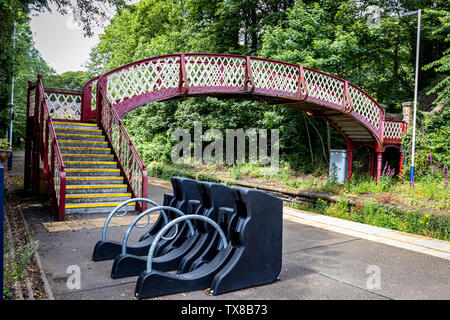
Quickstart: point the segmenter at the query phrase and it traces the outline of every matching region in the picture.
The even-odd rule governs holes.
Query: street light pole
[[[12,139],[13,133],[13,129],[14,109],[14,75],[15,71],[14,68],[14,64],[13,66],[13,70],[11,88],[10,112],[10,118],[9,137],[9,141],[12,148],[13,141],[13,137]],[[13,153],[11,149],[11,153],[9,158],[8,159],[8,170],[11,170],[12,168]],[[15,46],[15,41],[16,25],[16,21],[14,21],[13,38],[13,52],[14,54]]]
[[[417,13],[418,17],[417,33],[416,46],[416,53],[415,74],[414,97],[413,125],[412,144],[411,160],[410,173],[410,181],[411,185],[414,181],[415,169],[415,149],[416,127],[416,115],[417,111],[418,89],[418,83],[419,65],[420,37],[421,15],[421,9],[405,13],[401,16],[408,16]]]

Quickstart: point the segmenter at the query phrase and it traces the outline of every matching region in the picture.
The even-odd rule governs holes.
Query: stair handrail
[[[63,220],[65,215],[66,185],[66,176],[65,167],[58,141],[49,109],[47,103],[45,95],[45,91],[41,80],[42,76],[38,74],[38,80],[36,84],[37,93],[38,93],[36,109],[38,112],[33,115],[39,115],[38,124],[38,132],[36,136],[38,140],[38,147],[43,163],[44,177],[47,183],[49,196],[51,201],[52,212],[54,217],[59,220]],[[55,168],[55,159],[57,165]]]
[[[129,187],[130,187],[133,198],[148,198],[148,175],[146,170],[146,166],[139,155],[121,120],[116,111],[113,107],[102,87],[97,91],[97,103],[101,104],[101,111],[100,118],[98,122],[99,126],[103,129],[111,146],[120,168],[123,173]],[[142,211],[147,209],[147,203],[143,202],[141,206]],[[137,176],[136,177],[135,170],[138,166],[141,175]],[[116,131],[113,132],[113,126],[117,126]],[[130,151],[128,156],[128,152],[125,151],[126,147]]]

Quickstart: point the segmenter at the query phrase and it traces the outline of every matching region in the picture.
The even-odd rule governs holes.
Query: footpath
[[[209,296],[207,290],[183,293],[155,298],[155,300],[224,300],[258,300],[262,299],[281,300],[289,299],[322,300],[425,299],[450,299],[450,242],[423,237],[325,216],[285,207],[283,219],[283,266],[278,281],[272,284],[246,289],[217,296]],[[113,280],[110,276],[112,261],[93,262],[91,258],[94,245],[100,238],[106,214],[68,216],[65,221],[53,221],[48,202],[41,197],[31,201],[25,201],[21,206],[21,211],[34,241],[39,241],[38,253],[43,281],[48,289],[47,299],[66,300],[134,300],[135,277]],[[170,182],[149,177],[149,198],[161,203],[165,192],[171,192]],[[120,241],[134,215],[112,219],[108,239]],[[74,269],[80,274],[80,282],[75,287],[71,281]],[[20,155],[16,154],[15,165],[20,166]],[[139,238],[140,233],[132,234],[131,241]]]

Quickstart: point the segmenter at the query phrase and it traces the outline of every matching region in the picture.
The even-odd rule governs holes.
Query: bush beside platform
[[[287,193],[296,194],[307,197],[315,201],[307,202],[297,202],[293,196],[290,200],[286,199],[291,207],[303,210],[375,226],[434,238],[443,240],[450,241],[449,231],[450,229],[450,216],[444,212],[444,213],[425,212],[419,209],[413,210],[406,210],[390,205],[386,205],[367,200],[358,200],[354,198],[347,198],[343,195],[335,196],[324,193],[311,191]],[[285,191],[266,185],[262,187],[215,175],[202,172],[198,173],[186,165],[171,166],[163,163],[151,163],[147,168],[148,176],[159,178],[165,180],[170,180],[172,176],[178,176],[205,181],[250,187],[256,187],[265,191],[274,193],[279,195]]]

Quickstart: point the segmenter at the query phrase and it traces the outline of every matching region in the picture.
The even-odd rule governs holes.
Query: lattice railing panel
[[[188,82],[191,87],[243,87],[245,80],[245,65],[246,61],[244,57],[220,56],[198,55],[188,55],[185,57],[186,61],[186,71]]]
[[[107,96],[110,101],[114,103],[119,103],[128,98],[151,92],[168,88],[178,87],[180,69],[179,56],[170,56],[135,64],[108,75],[107,88]]]
[[[90,104],[91,110],[96,110],[97,100],[97,84],[98,80],[93,80],[91,84],[91,106]]]
[[[364,119],[366,120],[378,131],[380,130],[381,122],[381,108],[377,107],[376,103],[361,91],[350,85],[348,89],[349,91],[350,97],[353,104],[354,111]]]
[[[255,87],[269,90],[282,91],[290,93],[298,93],[298,87],[299,67],[281,63],[257,59],[251,59],[251,69]]]
[[[384,135],[383,139],[388,140],[401,140],[402,132],[403,132],[404,124],[402,121],[397,121],[385,120],[384,127]]]
[[[130,139],[117,114],[106,99],[102,99],[103,103],[102,108],[102,117],[101,121],[110,142],[117,156],[126,177],[130,184],[134,194],[137,197],[147,197],[146,193],[144,193],[143,186],[146,182],[143,180],[143,176],[145,169],[145,167],[134,147]]]
[[[82,95],[75,95],[67,93],[63,93],[45,92],[45,95],[50,114],[51,114],[52,118],[56,119],[77,120],[81,120],[81,111]]]
[[[369,96],[361,90],[344,80],[334,76],[315,70],[297,65],[257,58],[232,55],[187,53],[157,57],[135,62],[112,71],[99,78],[99,85],[106,93],[108,99],[118,115],[123,115],[138,106],[144,104],[148,101],[159,101],[173,97],[177,95],[183,96],[200,94],[203,89],[205,93],[238,90],[240,94],[244,88],[250,93],[254,94],[284,96],[288,98],[297,98],[339,110],[359,120],[381,141],[383,128],[384,114],[380,106]],[[93,91],[91,100],[92,107],[96,102],[96,95]],[[93,81],[93,90],[96,86]]]
[[[35,108],[36,90],[35,88],[34,88],[30,90],[29,97],[29,106],[28,115],[29,117],[33,117],[34,116]]]
[[[304,75],[306,83],[308,89],[308,93],[309,97],[313,97],[317,99],[339,105],[343,105],[344,89],[344,81],[334,77],[311,70],[304,68]]]

